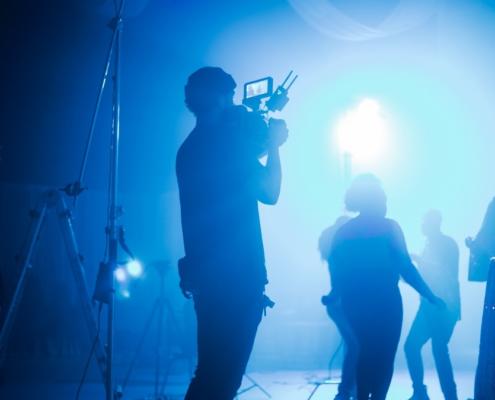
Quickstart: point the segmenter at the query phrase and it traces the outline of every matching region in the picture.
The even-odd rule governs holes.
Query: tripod
[[[250,376],[246,373],[245,372],[244,376],[250,383],[250,385],[245,388],[238,391],[236,395],[236,399],[237,399],[243,394],[253,389],[258,388],[266,397],[271,399],[272,397],[270,393],[255,380]]]
[[[122,397],[122,391],[115,391],[113,379],[113,356],[115,283],[114,285],[114,272],[118,264],[119,246],[134,259],[125,242],[123,227],[117,223],[122,214],[122,207],[117,205],[118,192],[120,128],[120,71],[121,37],[123,26],[123,13],[125,0],[120,0],[119,6],[115,1],[116,16],[110,21],[109,26],[112,30],[112,39],[108,50],[106,63],[101,81],[91,122],[90,131],[88,136],[79,178],[77,182],[67,186],[65,190],[68,194],[74,196],[74,203],[77,197],[82,191],[82,181],[85,173],[89,152],[94,134],[97,117],[99,111],[103,93],[107,82],[110,69],[113,60],[113,73],[112,124],[110,150],[110,168],[108,186],[108,210],[106,230],[106,250],[105,259],[100,265],[94,294],[93,298],[103,304],[107,305],[106,357],[104,383],[105,387],[105,400],[112,400]]]
[[[329,362],[328,368],[329,370],[329,377],[325,379],[308,380],[308,384],[315,385],[309,396],[306,400],[311,400],[321,386],[326,385],[340,385],[340,379],[336,379],[331,377],[333,364],[339,352],[344,347],[344,343],[342,339],[339,344],[333,353]]]
[[[32,261],[40,235],[42,227],[50,210],[56,212],[68,255],[71,268],[76,283],[76,287],[83,309],[83,313],[90,336],[95,338],[94,350],[99,368],[104,376],[107,362],[104,347],[99,338],[97,325],[85,277],[84,267],[74,234],[71,213],[64,200],[62,193],[56,190],[50,190],[43,194],[34,210],[30,212],[31,221],[27,238],[19,256],[20,272],[13,296],[7,310],[5,319],[0,334],[0,366],[4,362],[6,354],[7,344],[24,291],[29,274],[33,268]]]
[[[31,225],[27,247],[22,251],[20,276],[0,334],[0,363],[4,357],[6,345],[23,292],[35,247],[47,210],[53,207],[57,210],[69,255],[73,272],[83,305],[85,317],[91,334],[95,339],[93,348],[104,379],[106,400],[113,400],[123,394],[114,392],[113,377],[114,296],[114,272],[118,263],[119,246],[133,258],[124,240],[124,229],[117,223],[122,213],[122,208],[117,205],[120,131],[120,69],[121,35],[123,28],[123,13],[125,0],[120,0],[119,4],[115,1],[116,16],[110,21],[109,26],[112,30],[112,36],[91,122],[78,180],[66,186],[63,190],[67,196],[73,197],[75,207],[77,198],[84,190],[82,183],[85,175],[89,153],[94,135],[98,114],[111,67],[113,64],[113,75],[112,124],[110,150],[110,168],[108,186],[108,213],[106,229],[106,249],[105,260],[101,263],[93,299],[107,305],[107,323],[105,348],[100,342],[98,325],[95,320],[84,276],[84,270],[72,227],[71,213],[66,206],[62,195],[59,191],[53,190],[46,193],[32,215],[33,221]]]
[[[179,325],[175,317],[172,307],[165,294],[165,274],[170,265],[165,262],[158,261],[152,264],[155,268],[159,276],[159,293],[154,303],[149,316],[146,322],[135,352],[125,376],[122,386],[123,391],[128,384],[136,362],[141,352],[145,340],[156,318],[156,340],[154,349],[155,359],[154,393],[153,397],[145,399],[165,400],[168,398],[164,393],[169,373],[170,366],[168,366],[162,382],[161,372],[162,350],[162,334],[165,312],[167,313],[168,320],[177,333],[180,333]],[[192,360],[188,359],[190,365]]]

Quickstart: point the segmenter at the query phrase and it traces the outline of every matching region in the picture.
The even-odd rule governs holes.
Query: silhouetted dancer
[[[334,238],[329,258],[332,271],[333,290],[340,296],[343,310],[356,336],[359,346],[356,376],[357,390],[357,400],[384,400],[388,391],[393,373],[394,360],[400,335],[402,322],[402,302],[398,284],[400,276],[423,296],[433,303],[443,304],[441,300],[434,295],[411,262],[401,228],[394,220],[386,218],[386,196],[378,179],[374,175],[367,174],[356,177],[345,195],[346,208],[350,211],[359,212],[358,216],[350,220],[339,229]]]
[[[438,307],[421,299],[420,306],[407,338],[404,346],[409,372],[412,380],[414,393],[410,400],[429,400],[424,382],[424,370],[421,355],[421,351],[426,342],[431,339],[433,355],[441,387],[445,400],[458,400],[457,393],[449,352],[448,345],[456,324],[460,319],[460,293],[458,276],[459,262],[459,250],[455,240],[441,232],[442,215],[438,210],[430,210],[423,216],[422,231],[427,240],[423,253],[419,255],[411,255],[412,259],[416,262],[419,272],[429,286],[445,303],[445,307]]]
[[[474,400],[488,400],[495,399],[495,287],[495,247],[495,197],[487,208],[481,228],[474,240],[470,236],[466,240],[466,244],[470,250],[469,280],[474,281],[487,281],[486,286],[481,327],[479,353],[475,379],[474,396]]]
[[[326,307],[328,315],[335,323],[343,340],[345,349],[344,358],[342,365],[342,372],[341,381],[338,387],[338,392],[334,400],[350,400],[355,391],[356,371],[356,365],[358,353],[358,344],[354,333],[343,311],[340,297],[336,290],[331,290],[329,294],[322,297],[322,302]],[[351,218],[346,216],[341,216],[336,220],[334,224],[323,231],[319,240],[319,249],[322,260],[326,261],[329,269],[330,285],[333,289],[332,280],[332,267],[328,261],[333,239],[337,230],[347,222]]]
[[[236,84],[231,76],[219,68],[206,67],[192,73],[185,87],[185,103],[196,118],[196,126],[183,143],[177,154],[176,168],[180,197],[182,228],[186,256],[179,261],[182,291],[188,297],[193,296],[198,326],[198,364],[185,398],[189,400],[230,400],[234,398],[239,387],[252,349],[258,325],[269,299],[263,294],[267,279],[258,207],[258,201],[268,204],[275,204],[279,197],[281,181],[281,168],[278,148],[287,139],[287,130],[284,121],[271,119],[268,125],[258,114],[248,112],[243,106],[234,106],[233,99]],[[266,166],[258,158],[267,154]]]

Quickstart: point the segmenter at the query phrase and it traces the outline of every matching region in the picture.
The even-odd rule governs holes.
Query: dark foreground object
[[[495,399],[495,264],[492,259],[490,266],[486,289],[484,306],[481,331],[479,356],[475,384],[475,400],[490,400]]]

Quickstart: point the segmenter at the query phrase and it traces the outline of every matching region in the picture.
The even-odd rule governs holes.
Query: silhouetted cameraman
[[[185,87],[185,101],[188,108],[196,117],[196,126],[178,150],[176,168],[179,188],[183,236],[186,255],[179,263],[182,290],[185,295],[194,299],[198,328],[198,365],[185,398],[189,400],[230,400],[234,398],[241,383],[266,301],[264,290],[267,280],[258,207],[258,201],[267,204],[275,204],[279,197],[281,182],[281,169],[278,148],[287,139],[287,130],[284,121],[271,119],[268,125],[258,114],[249,112],[243,106],[234,106],[233,97],[236,84],[232,77],[219,68],[206,67],[192,73]],[[266,165],[261,164],[259,157],[267,155]]]

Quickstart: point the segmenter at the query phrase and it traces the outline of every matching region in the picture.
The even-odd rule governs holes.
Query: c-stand
[[[122,385],[124,391],[130,381],[136,362],[141,353],[145,341],[154,323],[156,324],[156,340],[154,349],[155,363],[154,388],[154,395],[146,397],[146,399],[161,400],[166,400],[165,390],[170,372],[170,364],[174,361],[184,357],[188,362],[189,366],[193,365],[191,358],[182,349],[180,354],[174,356],[169,360],[163,377],[162,378],[163,329],[165,321],[168,329],[173,328],[179,338],[181,335],[181,330],[172,307],[165,293],[165,275],[170,266],[168,262],[162,261],[158,261],[151,264],[155,269],[159,277],[159,291],[140,337],[135,351],[124,378]]]
[[[106,400],[112,400],[121,397],[122,393],[117,393],[114,388],[113,379],[114,294],[114,272],[117,265],[119,245],[131,255],[124,241],[123,228],[118,222],[123,210],[117,203],[118,193],[119,148],[120,140],[120,72],[121,38],[123,27],[123,13],[125,0],[121,0],[119,5],[116,4],[116,15],[108,25],[112,30],[112,36],[91,122],[78,180],[66,186],[62,191],[74,200],[74,208],[78,197],[84,190],[83,184],[89,153],[94,135],[96,122],[111,66],[113,65],[113,77],[112,124],[110,150],[110,166],[108,186],[108,212],[106,228],[106,249],[104,261],[101,263],[93,299],[107,305],[107,334],[106,353],[100,341],[99,333],[85,278],[84,269],[73,230],[71,212],[66,205],[61,191],[51,190],[43,195],[38,206],[31,214],[32,221],[27,242],[20,255],[20,273],[0,334],[0,365],[4,358],[7,343],[24,289],[29,271],[32,267],[31,262],[47,212],[51,209],[55,209],[59,217],[77,287],[82,301],[85,318],[90,332],[94,339],[93,351],[95,352],[99,366],[104,376],[105,394]]]

